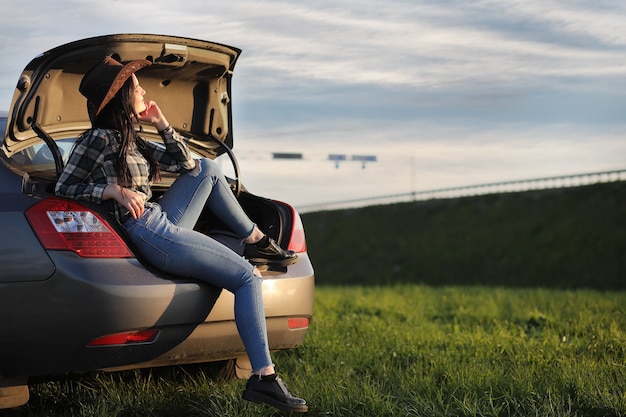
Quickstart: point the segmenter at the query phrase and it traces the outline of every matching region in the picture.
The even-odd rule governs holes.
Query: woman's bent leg
[[[238,330],[254,370],[258,370],[272,364],[268,344],[262,293],[262,279],[254,274],[254,267],[230,249],[213,239],[195,231],[173,225],[157,205],[148,209],[139,219],[130,221],[125,224],[133,241],[141,253],[154,267],[173,275],[201,280],[232,292],[235,297],[235,319]]]
[[[226,179],[216,163],[208,158],[198,160],[200,171],[199,173],[192,172],[180,175],[175,181],[159,202],[159,204],[167,214],[171,222],[179,226],[193,229],[205,205],[238,236],[245,238],[251,234],[254,228],[254,224],[244,212],[231,190]]]
[[[247,243],[256,243],[246,247],[245,257],[252,263],[261,265],[271,263],[284,267],[296,262],[297,256],[293,251],[286,251],[273,241],[267,239],[263,240],[264,234],[249,218],[242,208],[232,192],[223,174],[215,162],[207,158],[199,160],[197,170],[189,173],[180,175],[161,199],[159,203],[173,224],[190,229],[194,228],[204,208],[208,207],[214,215],[230,228],[237,236]]]

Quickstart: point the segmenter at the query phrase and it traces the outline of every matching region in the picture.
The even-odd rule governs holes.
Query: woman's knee
[[[219,165],[213,160],[209,158],[202,158],[198,160],[203,174],[206,176],[216,175],[217,174],[221,174],[221,171]]]
[[[246,272],[244,279],[242,281],[242,286],[261,287],[262,285],[262,278],[258,276],[252,272]]]

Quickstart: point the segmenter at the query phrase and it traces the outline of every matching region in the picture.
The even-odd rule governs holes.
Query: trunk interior
[[[238,196],[238,200],[244,210],[253,222],[270,237],[286,249],[288,245],[292,228],[292,213],[290,207],[282,203],[254,195],[243,189]],[[244,247],[240,239],[221,221],[206,208],[194,229],[212,237],[226,245],[242,256]],[[47,170],[45,171],[34,171],[23,174],[23,193],[41,198],[54,196],[54,189],[57,177],[53,171]],[[81,201],[82,204],[100,212],[121,235],[126,236],[123,228],[115,218],[96,204]],[[156,200],[167,190],[167,186],[157,184],[154,188],[154,199]]]
[[[42,198],[54,195],[54,188],[58,175],[63,168],[64,162],[70,153],[74,142],[74,138],[55,140],[46,135],[41,135],[42,143],[29,146],[15,153],[4,161],[9,168],[22,177],[22,193]],[[234,192],[238,194],[238,200],[246,213],[259,228],[284,248],[288,247],[294,219],[291,207],[283,203],[260,197],[248,192],[245,188],[234,179],[228,178],[230,185]],[[194,230],[206,234],[227,245],[237,252],[243,254],[243,245],[240,238],[235,236],[224,224],[209,211],[205,209]],[[163,172],[161,181],[153,185],[153,199],[157,200],[166,191],[178,175]],[[81,201],[81,203],[101,213],[116,228],[120,235],[125,236],[125,231],[116,220],[98,205],[86,203]],[[218,146],[224,146],[224,151],[231,157],[231,162],[235,168],[235,176],[238,176],[238,165],[234,155],[226,145],[218,141]],[[217,153],[213,153],[205,157],[216,157]]]

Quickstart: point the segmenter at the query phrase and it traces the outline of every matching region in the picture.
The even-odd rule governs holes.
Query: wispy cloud
[[[325,152],[373,152],[421,158],[422,173],[432,187],[465,179],[488,181],[488,177],[550,175],[560,171],[592,170],[623,165],[624,146],[621,138],[626,132],[626,30],[626,3],[608,0],[355,0],[285,1],[231,0],[227,2],[186,1],[183,8],[168,1],[10,0],[0,3],[0,41],[3,60],[0,75],[0,109],[8,107],[20,71],[35,55],[58,45],[84,37],[127,32],[162,33],[206,39],[243,48],[243,53],[236,68],[233,99],[237,148],[244,156],[272,146],[287,150]],[[275,183],[261,167],[257,173],[253,164],[249,168],[261,182]]]
[[[270,88],[283,84],[285,79],[299,87],[321,82],[331,85],[360,84],[419,89],[473,88],[473,84],[514,86],[558,82],[560,78],[601,77],[623,77],[626,73],[623,57],[626,50],[626,33],[622,29],[626,6],[619,3],[551,1],[490,0],[474,1],[400,1],[382,2],[374,0],[333,2],[237,1],[207,5],[203,0],[187,1],[184,8],[172,7],[168,1],[139,2],[67,0],[64,7],[48,2],[35,1],[37,7],[12,7],[10,13],[3,13],[1,40],[13,53],[35,51],[77,38],[107,33],[140,31],[164,32],[217,40],[243,47],[245,64],[241,65],[243,74],[252,74]],[[53,31],[59,24],[63,25],[63,31]],[[10,68],[16,74],[20,67]]]
[[[428,88],[458,87],[470,82],[497,83],[535,83],[544,77],[623,76],[626,70],[623,60],[625,41],[619,29],[620,16],[626,16],[625,6],[615,6],[610,10],[601,12],[591,6],[576,9],[564,2],[511,2],[507,1],[445,2],[387,2],[384,7],[378,2],[364,1],[349,7],[337,7],[335,3],[317,2],[313,5],[273,2],[256,8],[253,19],[246,21],[246,34],[237,34],[249,48],[252,55],[246,60],[247,70],[288,77],[306,83],[312,80],[341,84],[352,83]]]

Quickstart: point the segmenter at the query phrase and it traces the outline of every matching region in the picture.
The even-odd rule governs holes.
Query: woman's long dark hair
[[[93,127],[112,129],[119,131],[121,138],[118,158],[119,160],[117,176],[121,184],[127,186],[132,186],[132,179],[129,171],[126,157],[133,146],[136,146],[144,158],[148,161],[150,169],[150,178],[158,180],[160,177],[158,164],[147,148],[145,140],[137,134],[137,129],[141,129],[138,117],[134,110],[133,103],[133,96],[134,86],[132,77],[125,82],[116,95],[101,111],[92,122]]]

